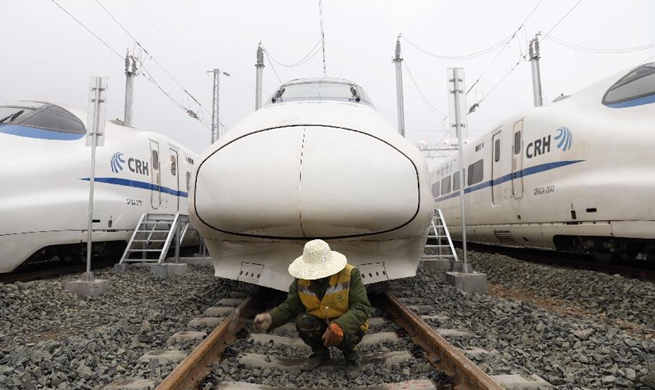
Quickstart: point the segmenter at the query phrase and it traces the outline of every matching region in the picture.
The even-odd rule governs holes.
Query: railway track
[[[572,253],[565,253],[535,249],[490,246],[486,245],[469,243],[467,248],[475,251],[485,253],[501,254],[522,260],[541,264],[545,264],[574,269],[590,270],[610,274],[618,274],[625,277],[646,280],[655,281],[655,262],[649,262],[641,260],[634,260],[621,263],[616,263],[602,264],[594,260],[592,256]],[[461,242],[456,245],[461,249]]]
[[[36,264],[29,268],[22,269],[11,273],[0,274],[0,283],[28,282],[29,281],[50,279],[61,276],[84,272],[87,264],[83,263],[68,264],[59,262],[51,262],[49,263]],[[115,258],[114,260],[94,260],[92,264],[92,269],[94,270],[113,266],[116,262]]]
[[[486,389],[521,388],[520,383],[528,381],[533,388],[550,386],[537,377],[529,378],[507,375],[492,377],[486,374],[468,358],[467,354],[481,352],[474,349],[462,351],[452,346],[446,338],[459,336],[456,331],[436,330],[426,323],[424,319],[433,320],[444,315],[420,315],[416,313],[435,313],[435,308],[409,306],[389,292],[372,299],[374,307],[370,322],[371,328],[360,344],[363,357],[361,370],[374,374],[380,370],[390,372],[388,376],[372,384],[353,378],[345,384],[345,362],[333,354],[332,363],[310,372],[301,372],[300,367],[311,351],[299,338],[292,322],[269,333],[252,333],[252,318],[259,310],[257,301],[267,300],[255,297],[246,297],[235,307],[218,307],[206,309],[204,317],[196,319],[196,323],[221,323],[158,385],[157,390],[190,389],[237,389],[246,390],[263,389],[270,390],[303,388],[296,383],[285,385],[274,384],[272,377],[288,376],[318,380],[313,387],[330,388],[362,388],[373,384],[377,390],[396,389]],[[224,375],[223,366],[231,368],[233,375]],[[333,378],[343,381],[336,384]]]

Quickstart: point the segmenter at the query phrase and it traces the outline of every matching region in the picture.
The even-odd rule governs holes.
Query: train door
[[[179,211],[180,201],[180,193],[179,188],[180,182],[179,178],[180,174],[179,169],[179,158],[178,151],[172,147],[169,149],[170,153],[170,169],[172,180],[171,179],[172,184],[173,194],[174,197],[173,202],[174,211],[176,212]]]
[[[159,143],[150,139],[151,161],[152,172],[151,181],[152,185],[151,190],[151,204],[153,209],[158,209],[161,204],[161,177],[160,170],[159,147]]]
[[[515,199],[521,199],[523,195],[523,157],[522,148],[523,140],[522,141],[523,119],[514,124],[513,131],[512,162],[512,191]]]
[[[492,142],[492,171],[491,175],[492,201],[493,205],[500,205],[502,201],[502,190],[500,180],[502,176],[501,163],[501,133],[500,129],[493,135]]]

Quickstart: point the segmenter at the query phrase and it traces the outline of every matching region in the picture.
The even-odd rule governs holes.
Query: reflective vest
[[[338,273],[331,276],[329,282],[329,286],[320,302],[317,295],[310,288],[312,280],[298,279],[298,293],[301,301],[305,307],[307,313],[328,322],[338,318],[346,312],[348,308],[351,272],[355,267],[351,265],[347,264],[343,270]],[[359,328],[364,332],[368,331],[368,321],[366,321]]]

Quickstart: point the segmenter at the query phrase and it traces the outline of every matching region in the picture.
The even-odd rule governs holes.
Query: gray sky
[[[429,57],[402,39],[404,61],[429,102],[441,113],[447,113],[446,67],[464,67],[469,87],[497,57],[468,96],[468,106],[484,98],[478,110],[468,117],[472,140],[504,118],[533,105],[530,63],[522,61],[501,84],[497,84],[527,51],[527,41],[540,31],[547,34],[579,0],[498,0],[437,1],[323,0],[323,15],[328,76],[348,78],[364,86],[381,114],[396,127],[395,74],[392,59],[398,34],[425,50],[443,56],[460,56],[485,50],[513,34],[538,3],[538,7],[513,40],[488,54],[467,60],[449,61]],[[229,129],[254,110],[255,52],[260,39],[273,58],[288,65],[302,59],[320,39],[319,2],[306,0],[214,1],[99,0],[166,70],[149,58],[144,65],[161,87],[177,101],[195,111],[200,108],[184,93],[178,82],[206,108],[199,111],[207,125],[211,122],[212,83],[206,71],[216,67],[233,75],[221,78],[221,121]],[[108,118],[122,118],[125,82],[123,59],[106,47],[49,0],[2,0],[3,18],[0,29],[0,101],[25,100],[51,100],[87,110],[89,76],[109,77]],[[577,45],[595,49],[620,49],[655,44],[655,2],[648,0],[584,0],[551,33],[551,37]],[[655,58],[655,47],[641,51],[618,54],[601,54],[571,49],[546,38],[542,43],[542,80],[546,103],[561,93],[573,93],[613,73]],[[189,117],[143,76],[137,77],[135,85],[134,127],[161,132],[199,152],[209,145],[210,129]],[[123,57],[127,49],[139,51],[133,40],[107,15],[95,0],[55,0]],[[407,137],[417,145],[422,139],[434,144],[445,136],[442,118],[425,105],[405,68],[404,73]],[[273,64],[282,82],[296,78],[323,76],[321,53],[302,66],[290,69]],[[280,84],[267,60],[264,75],[265,97]]]

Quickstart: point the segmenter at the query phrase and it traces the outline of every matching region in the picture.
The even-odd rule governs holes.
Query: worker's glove
[[[322,337],[324,341],[324,346],[328,347],[337,345],[341,343],[344,337],[344,333],[343,330],[339,324],[333,321],[328,327]]]
[[[256,316],[254,320],[254,325],[255,329],[259,330],[264,331],[268,330],[272,323],[272,318],[270,314],[268,313],[263,313],[256,315]]]

